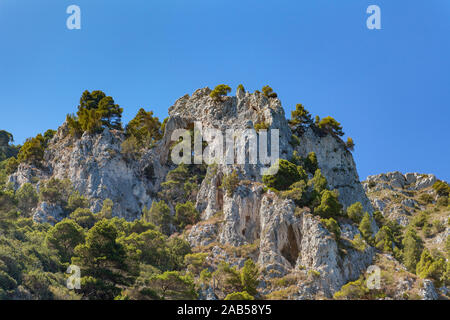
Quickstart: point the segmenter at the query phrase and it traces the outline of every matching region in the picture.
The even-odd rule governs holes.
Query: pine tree
[[[409,271],[414,273],[416,270],[416,266],[420,258],[421,252],[423,248],[423,243],[419,236],[418,236],[413,228],[409,228],[406,233],[402,242],[403,246],[403,261],[406,267]]]

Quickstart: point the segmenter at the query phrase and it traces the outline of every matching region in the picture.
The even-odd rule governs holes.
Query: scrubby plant
[[[373,237],[372,226],[372,220],[370,214],[366,212],[363,217],[359,225],[359,229],[361,233],[365,240],[371,242]]]
[[[18,207],[23,215],[25,216],[29,216],[32,208],[36,207],[37,204],[39,200],[39,197],[34,186],[29,183],[25,183],[18,189],[15,195],[18,203]]]
[[[241,271],[241,282],[243,289],[251,295],[254,296],[257,294],[257,289],[259,282],[258,278],[259,276],[259,270],[255,263],[251,259],[247,259],[244,264],[244,266]]]
[[[261,130],[265,130],[269,129],[270,126],[271,125],[266,122],[265,122],[261,121],[263,122],[259,122],[254,125],[255,131],[258,132]]]
[[[432,187],[435,191],[439,197],[449,197],[450,193],[450,187],[446,182],[439,180],[435,182]]]
[[[318,162],[317,157],[315,152],[310,152],[304,160],[304,166],[305,170],[312,174],[316,173],[316,172],[318,169]]]
[[[62,180],[56,178],[52,178],[47,181],[43,182],[39,190],[39,197],[40,201],[43,201],[59,205],[64,208],[67,204],[70,196],[73,192],[73,186],[70,180],[66,179]]]
[[[429,204],[433,203],[434,199],[430,194],[426,193],[422,193],[419,197],[419,201],[423,203],[424,204]]]
[[[122,145],[123,153],[130,153],[137,154],[141,148],[153,146],[155,142],[161,139],[163,134],[161,130],[161,124],[158,118],[153,116],[153,111],[146,112],[142,107],[138,112],[136,116],[130,121],[126,127],[126,134],[127,138]]]
[[[317,169],[312,179],[308,181],[308,185],[313,187],[314,191],[319,195],[325,190],[328,188],[328,184],[326,179],[322,174],[320,169]]]
[[[403,262],[406,267],[409,271],[414,273],[416,270],[416,265],[420,259],[421,253],[423,249],[423,242],[417,234],[413,228],[409,228],[406,232],[402,242],[403,248]]]
[[[341,236],[341,230],[339,225],[336,220],[332,218],[327,218],[329,219],[322,219],[320,220],[321,222],[326,228],[329,232],[333,234],[336,241],[340,241],[339,240]]]
[[[289,121],[291,125],[296,125],[307,126],[313,123],[312,118],[309,112],[304,107],[302,104],[296,104],[295,110],[291,112],[291,120]]]
[[[77,209],[71,213],[69,217],[74,221],[80,226],[88,230],[93,227],[98,220],[96,216],[94,215],[90,209],[86,208],[79,208]]]
[[[5,170],[6,174],[13,174],[17,170],[19,165],[19,161],[16,158],[12,157],[6,160],[5,161]]]
[[[294,134],[291,137],[291,138],[290,142],[291,146],[295,148],[295,147],[300,145],[301,143],[300,138]]]
[[[355,146],[355,144],[352,138],[350,137],[348,137],[346,143],[345,143],[348,150],[353,151]]]
[[[338,136],[343,136],[344,134],[345,133],[341,130],[343,129],[340,123],[338,122],[333,118],[329,116],[320,120],[317,125],[320,129],[328,133]]]
[[[441,279],[444,274],[446,270],[446,265],[444,257],[438,257],[434,258],[427,249],[424,249],[421,255],[421,257],[416,267],[416,274],[422,278],[427,279],[427,278],[432,279],[439,287],[441,283]]]
[[[175,218],[175,222],[180,229],[182,230],[188,225],[193,225],[198,222],[200,216],[193,203],[189,201],[188,201],[184,204],[177,204],[176,207],[175,212],[176,210]]]
[[[153,224],[157,226],[162,233],[169,235],[170,233],[170,228],[172,221],[172,217],[170,213],[170,209],[166,203],[162,200],[158,202],[154,201],[152,204],[151,208],[149,209],[144,208],[143,213],[143,217],[145,221]]]
[[[224,299],[225,300],[255,300],[255,298],[245,291],[241,292],[234,292],[227,295]]]
[[[239,177],[236,170],[233,170],[231,174],[227,174],[223,176],[221,188],[222,187],[226,193],[228,197],[232,197],[234,193],[234,192],[239,184]]]
[[[31,164],[35,165],[39,165],[43,159],[45,147],[44,138],[40,133],[34,138],[27,139],[27,140],[21,148],[19,152],[18,157],[19,162]]]
[[[367,297],[369,293],[369,290],[366,285],[363,278],[361,276],[361,278],[355,281],[345,284],[339,291],[334,294],[333,298],[339,300],[355,300],[368,298]]]
[[[219,100],[222,98],[220,97],[226,96],[230,91],[231,93],[231,89],[228,85],[222,84],[218,84],[210,94],[210,97],[214,100]]]
[[[68,115],[66,119],[71,134],[76,135],[80,135],[85,132],[92,134],[100,132],[105,128],[121,130],[122,128],[121,119],[123,110],[119,105],[115,104],[114,99],[103,92],[99,90],[90,92],[86,90],[82,95],[76,116],[74,115]]]
[[[277,95],[270,86],[267,85],[262,88],[263,95],[269,98],[277,98]]]
[[[280,191],[288,189],[292,184],[298,181],[307,179],[307,175],[301,166],[298,166],[288,161],[283,159],[279,159],[275,165],[278,166],[278,172],[273,175],[264,175],[262,179],[265,184],[269,187]]]
[[[364,212],[362,204],[359,202],[355,202],[355,203],[348,207],[346,211],[347,211],[347,215],[350,219],[356,223],[360,223],[364,215]]]
[[[70,262],[71,257],[73,256],[75,247],[80,244],[84,242],[84,238],[85,236],[82,227],[78,225],[75,221],[69,219],[65,219],[58,223],[48,231],[46,240],[49,246],[56,249],[61,258],[65,262]]]
[[[243,85],[241,84],[240,83],[237,87],[237,89],[239,89],[243,91],[245,94],[245,89]]]
[[[342,216],[342,210],[343,206],[340,203],[338,199],[338,194],[337,190],[329,191],[331,190],[324,190],[321,194],[321,198],[320,203],[314,210],[314,214],[318,215],[324,218],[334,218]]]

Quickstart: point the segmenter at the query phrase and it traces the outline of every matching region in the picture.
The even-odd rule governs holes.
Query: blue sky
[[[373,0],[243,1],[201,0],[130,0],[126,1],[98,0],[0,0],[0,127],[13,133],[18,143],[50,128],[56,129],[64,120],[67,113],[75,112],[81,93],[85,90],[102,89],[124,108],[124,122],[130,121],[140,107],[152,110],[162,119],[176,99],[201,87],[225,83],[235,88],[240,82],[251,92],[269,83],[277,92],[288,116],[296,103],[303,103],[313,115],[332,116],[342,123],[346,134],[354,139],[356,146],[354,154],[361,180],[370,174],[391,171],[434,173],[441,179],[450,180],[450,137],[448,125],[450,117],[450,0],[395,1]],[[81,7],[82,30],[67,30],[66,25],[66,8],[73,3]],[[382,30],[367,30],[366,25],[366,7],[376,3],[381,9]]]

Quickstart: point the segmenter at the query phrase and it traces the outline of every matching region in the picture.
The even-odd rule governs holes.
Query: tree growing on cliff
[[[45,142],[44,138],[40,133],[34,138],[27,139],[27,140],[21,148],[18,157],[19,162],[31,164],[35,165],[39,165],[43,159],[44,155],[45,146]]]
[[[262,88],[263,95],[269,98],[277,98],[277,95],[270,86],[267,85]]]
[[[277,173],[273,175],[264,175],[262,179],[265,184],[269,187],[281,191],[286,190],[294,183],[298,181],[307,179],[306,173],[301,166],[298,166],[288,161],[283,159],[279,159],[277,164],[279,169]]]
[[[423,242],[416,232],[413,228],[409,228],[406,232],[402,242],[403,246],[403,262],[408,270],[413,273],[416,271],[416,266],[420,258],[423,247]]]
[[[346,146],[348,150],[353,151],[355,146],[355,144],[352,138],[350,137],[348,137],[346,142]]]
[[[136,115],[128,124],[126,127],[126,134],[128,138],[132,136],[136,138],[139,147],[150,146],[162,138],[161,124],[158,118],[153,116],[153,112],[148,110],[148,112],[141,108]]]
[[[87,132],[91,134],[97,133],[105,128],[121,130],[122,129],[121,118],[123,110],[119,105],[115,104],[114,99],[103,92],[99,90],[91,92],[87,91],[83,92],[78,108],[77,115],[67,115],[67,121],[70,131],[74,135],[80,135],[84,132]]]
[[[291,112],[291,117],[290,124],[293,125],[297,125],[306,126],[312,124],[312,118],[310,113],[305,108],[302,104],[296,104],[296,106],[295,110]]]
[[[328,133],[338,136],[343,136],[344,134],[343,129],[340,123],[338,122],[333,118],[329,116],[320,120],[317,125],[320,129]]]
[[[210,96],[213,100],[217,100],[216,101],[221,99],[221,97],[226,96],[230,91],[231,93],[231,89],[228,85],[222,84],[218,84],[210,94]]]

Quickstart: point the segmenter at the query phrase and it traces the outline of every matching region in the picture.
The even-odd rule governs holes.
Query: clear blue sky
[[[85,90],[103,90],[125,108],[124,121],[129,121],[140,107],[153,110],[162,119],[176,99],[201,87],[225,83],[235,88],[241,82],[251,92],[268,83],[277,92],[288,115],[296,103],[303,103],[313,115],[332,115],[343,124],[346,134],[354,138],[356,145],[354,154],[361,180],[370,174],[391,171],[435,173],[440,179],[450,180],[450,0],[370,0],[247,1],[197,0],[130,0],[126,1],[100,0],[0,0],[0,128],[12,132],[18,143],[50,128],[56,129],[64,120],[67,113],[75,112],[81,93]],[[66,29],[66,8],[73,3],[80,6],[82,14],[82,30]],[[382,30],[367,30],[366,25],[366,9],[371,3],[381,7]]]

